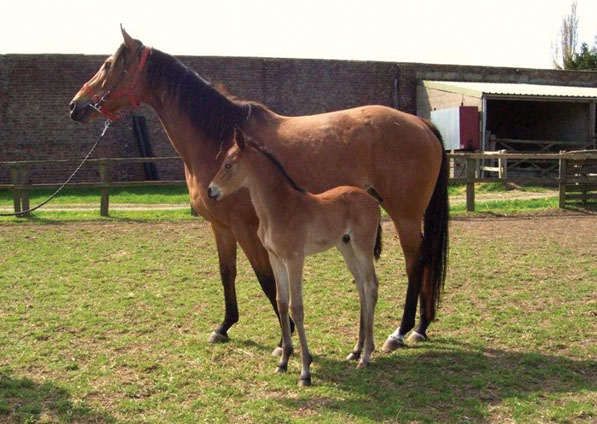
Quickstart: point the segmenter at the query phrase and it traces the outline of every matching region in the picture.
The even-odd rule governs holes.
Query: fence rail
[[[587,151],[552,153],[507,153],[503,151],[478,153],[448,153],[448,159],[452,161],[460,161],[465,163],[465,172],[463,177],[450,178],[451,183],[461,183],[466,185],[466,211],[475,211],[475,183],[494,182],[510,182],[520,184],[551,184],[559,186],[559,207],[563,208],[572,201],[578,201],[585,205],[590,202],[597,201],[597,150]],[[186,186],[185,180],[149,181],[111,181],[109,169],[118,164],[133,164],[156,163],[170,161],[180,161],[180,157],[154,157],[150,158],[108,158],[87,160],[88,164],[97,165],[99,172],[99,181],[68,184],[72,188],[100,188],[100,216],[109,216],[109,199],[110,189],[123,187],[178,186]],[[72,165],[78,164],[79,160],[35,160],[33,161],[18,161],[0,162],[0,167],[10,167],[11,184],[0,184],[0,189],[10,189],[13,193],[13,203],[15,214],[29,209],[29,193],[32,189],[43,188],[58,188],[60,184],[31,184],[28,179],[31,166]],[[559,174],[556,178],[507,176],[507,162],[521,160],[547,160],[556,161]],[[497,162],[497,166],[487,166],[486,162]],[[488,173],[496,173],[496,176],[484,176]],[[25,212],[18,216],[28,216]]]

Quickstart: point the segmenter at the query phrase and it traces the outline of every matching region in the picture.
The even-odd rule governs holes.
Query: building
[[[525,69],[407,63],[217,57],[180,57],[183,61],[212,83],[221,83],[235,96],[264,103],[274,111],[287,115],[313,114],[368,104],[381,104],[424,115],[435,107],[428,95],[428,104],[421,106],[421,90],[433,90],[425,84],[449,82],[453,90],[464,89],[462,84],[475,82],[576,87],[594,90],[597,85],[597,72]],[[68,104],[81,85],[95,73],[105,57],[78,55],[1,55],[0,60],[0,161],[82,158],[100,131],[102,124],[82,125],[70,120]],[[534,105],[511,97],[497,98],[498,93],[479,88],[477,103],[485,97],[488,107],[479,109],[485,120],[482,127],[501,139],[534,138],[526,134],[522,124],[517,127],[519,132],[508,132],[507,112],[516,117],[534,110]],[[587,125],[595,133],[595,96],[581,101],[573,95],[563,103],[548,101],[554,118],[563,121],[568,110],[570,120],[560,126],[553,124],[550,128],[566,131],[561,140],[576,139],[575,134],[585,133]],[[125,119],[112,126],[93,157],[137,157],[141,155],[139,145],[134,137],[132,119]],[[164,134],[156,117],[148,107],[142,107],[138,112],[147,119],[147,134],[156,156],[171,156],[176,155]],[[39,167],[31,169],[30,178],[33,183],[53,183],[63,181],[72,171],[71,167]],[[141,165],[127,165],[112,170],[112,178],[119,180],[145,179],[145,168]],[[179,163],[158,165],[158,174],[163,179],[183,179],[183,170]],[[84,168],[78,177],[79,181],[98,179],[98,170]],[[580,103],[588,103],[593,108],[592,117],[582,117]],[[7,182],[10,178],[8,169],[0,166],[0,182]],[[539,140],[550,139],[551,130],[546,129]],[[465,98],[461,93],[455,104]]]

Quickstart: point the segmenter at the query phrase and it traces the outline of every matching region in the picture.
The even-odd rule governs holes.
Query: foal
[[[381,237],[380,214],[377,201],[360,188],[341,186],[316,195],[305,191],[290,178],[281,164],[265,147],[250,140],[245,142],[243,134],[237,129],[234,145],[229,149],[219,170],[208,187],[208,195],[211,199],[220,200],[244,186],[248,188],[253,205],[259,219],[258,236],[268,252],[275,277],[283,342],[282,353],[277,372],[286,372],[292,345],[288,311],[294,321],[300,342],[302,367],[299,386],[311,385],[310,366],[312,359],[308,349],[303,320],[302,285],[302,272],[305,257],[328,249],[334,245],[341,251],[346,263],[356,282],[360,300],[360,324],[357,344],[347,359],[360,360],[358,364],[359,369],[366,366],[374,349],[373,332],[374,311],[377,300],[377,281],[374,264],[381,252]]]

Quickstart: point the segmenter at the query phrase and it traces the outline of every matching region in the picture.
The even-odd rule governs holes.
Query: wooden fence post
[[[21,213],[21,200],[20,191],[17,187],[19,186],[19,167],[16,163],[11,166],[11,177],[13,188],[13,205],[15,214]],[[17,215],[18,218],[22,215]]]
[[[30,209],[29,194],[29,167],[26,163],[20,166],[20,179],[19,177],[21,188],[21,203],[22,211],[26,211]],[[30,217],[30,212],[26,212],[21,216],[26,217]]]
[[[499,157],[498,160],[498,175],[499,179],[507,179],[507,158],[505,157]],[[506,150],[501,150],[498,152],[506,154]]]
[[[99,164],[99,168],[100,178],[102,185],[100,189],[101,196],[100,211],[100,215],[104,217],[109,216],[109,179],[108,164],[106,160],[102,160]]]
[[[559,161],[559,208],[564,209],[566,204],[566,195],[567,173],[567,160],[562,156],[560,156]]]
[[[476,163],[476,159],[471,158],[467,158],[466,161],[466,210],[472,213],[475,209],[475,187]]]

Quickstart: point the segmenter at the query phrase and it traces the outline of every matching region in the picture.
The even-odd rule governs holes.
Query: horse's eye
[[[226,165],[225,163],[225,168],[227,169],[231,169],[232,165],[231,163],[227,163]]]
[[[109,71],[111,64],[110,62],[105,62],[104,67],[105,71]]]

